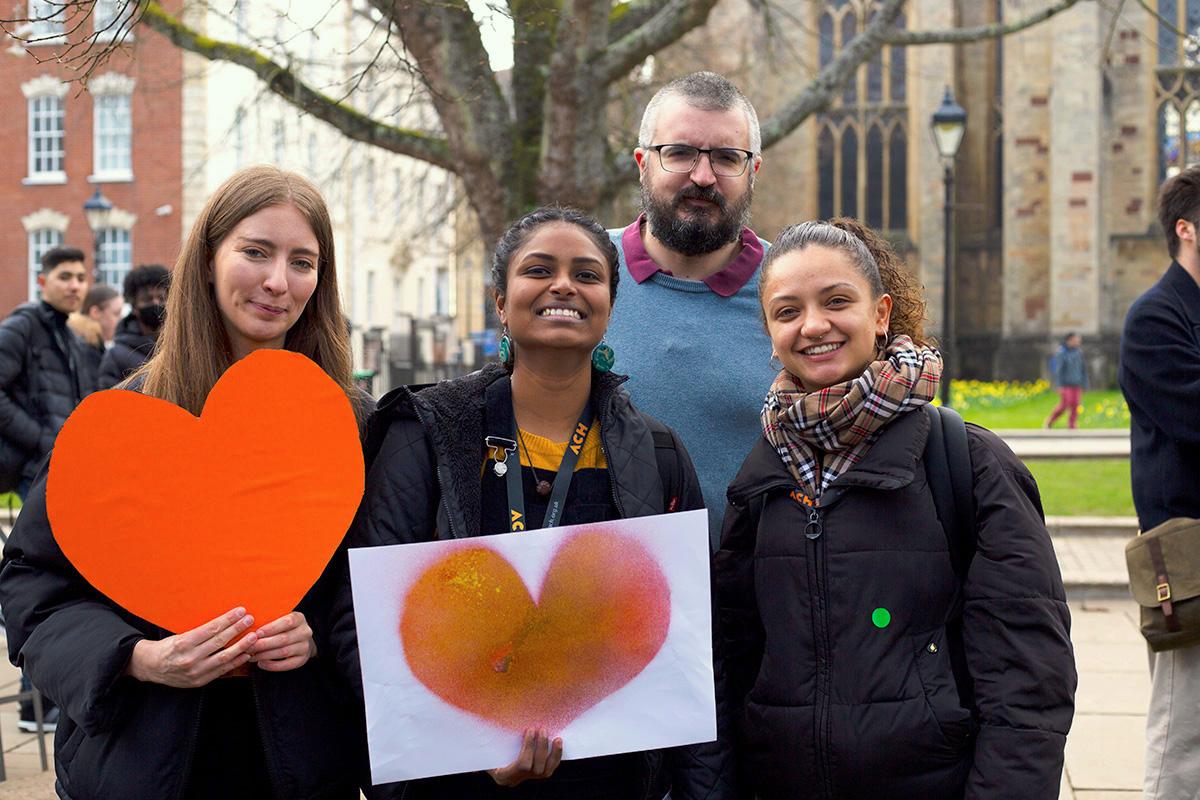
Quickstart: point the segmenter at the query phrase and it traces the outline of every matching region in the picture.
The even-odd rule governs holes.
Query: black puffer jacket
[[[185,791],[207,689],[178,689],[122,676],[137,640],[162,639],[170,633],[124,611],[94,589],[69,562],[56,543],[48,521],[45,499],[46,468],[36,478],[4,551],[0,574],[0,607],[4,611],[9,656],[62,711],[55,739],[56,790],[65,800],[110,800],[114,798],[178,798]],[[344,545],[316,584],[297,606],[313,629],[319,655],[299,669],[283,672],[250,671],[261,739],[276,798],[290,800],[354,800],[366,772],[365,748],[355,699],[337,673],[324,628],[345,560]],[[361,393],[356,412],[364,420],[374,401]]]
[[[51,447],[60,428],[82,399],[94,389],[96,375],[83,344],[67,326],[67,316],[43,301],[21,305],[0,324],[0,434],[8,442],[29,452],[22,476],[32,479]]]
[[[977,548],[964,584],[958,584],[921,461],[931,419],[924,413],[906,413],[890,423],[861,462],[832,482],[814,510],[790,496],[796,487],[775,451],[760,439],[732,485],[716,572],[722,646],[736,721],[738,764],[761,800],[805,798],[836,800],[1004,798],[1054,800],[1059,794],[1065,740],[1072,718],[1076,677],[1064,591],[1053,549],[1045,528],[1037,488],[1028,471],[993,433],[968,425],[976,508]]]
[[[105,353],[100,365],[97,388],[101,390],[112,388],[138,369],[151,355],[156,339],[143,333],[139,322],[133,313],[120,320],[115,334],[113,346]]]
[[[368,470],[364,500],[350,535],[350,545],[360,547],[477,536],[481,535],[481,471],[484,455],[484,389],[506,373],[499,365],[491,365],[479,372],[414,393],[402,388],[384,397],[371,421],[369,438],[382,443]],[[624,378],[610,374],[594,374],[593,396],[616,504],[622,518],[664,513],[664,492],[657,465],[650,419],[636,409],[620,385]],[[731,797],[732,766],[727,752],[712,744],[645,754],[647,793],[665,768],[674,784],[671,796],[677,800]],[[348,578],[339,597],[331,638],[343,670],[362,697],[362,687]],[[373,797],[446,799],[461,796],[436,780],[376,787]],[[676,437],[681,479],[679,511],[704,507],[693,465]]]

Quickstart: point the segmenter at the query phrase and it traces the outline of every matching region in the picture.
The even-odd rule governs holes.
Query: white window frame
[[[108,92],[93,96],[93,173],[88,179],[92,182],[127,182],[133,180],[132,165],[132,97],[130,93]]]
[[[27,5],[28,26],[25,44],[29,46],[39,46],[65,43],[65,22],[66,0],[28,0]]]
[[[122,30],[121,38],[123,42],[130,42],[134,40],[133,28],[130,22],[137,7],[135,0],[95,0],[91,15],[95,42],[112,42]]]
[[[29,263],[29,277],[28,296],[30,301],[37,301],[40,297],[40,289],[37,279],[41,271],[41,256],[51,248],[61,246],[64,242],[64,231],[53,228],[38,228],[27,232]]]
[[[24,182],[28,184],[41,183],[65,183],[65,109],[62,97],[52,93],[39,93],[27,97],[28,159],[27,164],[27,177]],[[40,131],[35,129],[39,123],[52,122],[57,120],[57,131],[45,127]],[[45,144],[45,150],[38,149],[40,142]],[[56,169],[46,169],[47,166],[56,166]]]
[[[99,244],[100,261],[95,283],[106,283],[120,290],[123,286],[124,278],[132,268],[132,230],[124,227],[109,227],[98,230],[96,238]]]

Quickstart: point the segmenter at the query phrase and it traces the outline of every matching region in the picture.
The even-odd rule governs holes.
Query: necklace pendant
[[[547,480],[539,480],[536,486],[536,490],[539,496],[546,496],[550,494],[552,486]]]
[[[503,477],[508,471],[508,467],[504,461],[496,461],[493,468],[494,474],[499,477]]]

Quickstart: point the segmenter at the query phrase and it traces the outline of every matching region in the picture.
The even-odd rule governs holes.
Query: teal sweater
[[[721,297],[700,281],[680,279],[658,272],[639,285],[630,275],[621,241],[623,230],[609,231],[620,255],[620,285],[606,339],[616,352],[616,371],[630,376],[627,388],[636,407],[676,429],[695,464],[709,515],[711,541],[716,545],[726,504],[726,491],[747,454],[762,434],[759,419],[764,397],[776,373],[769,365],[771,346],[762,324],[758,298],[758,271],[733,297]]]

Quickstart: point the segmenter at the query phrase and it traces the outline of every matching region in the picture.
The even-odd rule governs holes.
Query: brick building
[[[9,157],[0,161],[0,206],[7,212],[0,224],[0,315],[36,296],[37,263],[43,251],[59,243],[79,247],[87,254],[90,267],[97,244],[102,258],[100,280],[119,287],[125,273],[135,264],[155,262],[172,265],[180,244],[181,183],[182,57],[164,38],[142,29],[125,37],[125,44],[91,75],[85,90],[69,67],[55,63],[54,54],[65,48],[67,40],[96,36],[103,40],[112,20],[108,14],[120,4],[97,2],[92,17],[78,26],[70,17],[34,23],[17,32],[39,40],[26,46],[5,35],[0,58],[0,139],[9,146]],[[85,202],[98,189],[114,206],[105,229],[92,232],[82,209]]]

